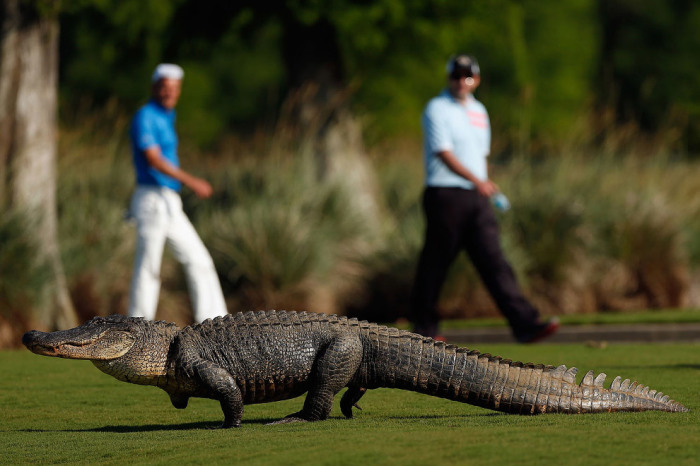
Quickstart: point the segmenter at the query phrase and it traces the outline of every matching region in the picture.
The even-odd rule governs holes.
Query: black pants
[[[508,321],[515,336],[528,333],[540,322],[539,313],[522,294],[511,266],[504,256],[500,245],[498,224],[488,199],[476,191],[457,188],[439,188],[429,187],[424,191],[423,206],[427,223],[425,243],[420,256],[412,297],[412,319],[415,331],[428,336],[435,336],[439,319],[436,307],[440,292],[450,265],[460,250],[466,251],[495,302]]]

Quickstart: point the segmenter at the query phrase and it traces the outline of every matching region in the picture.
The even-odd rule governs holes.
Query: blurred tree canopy
[[[631,123],[649,134],[672,131],[674,149],[697,153],[700,105],[696,52],[700,45],[700,4],[691,0],[492,0],[484,2],[449,0],[237,0],[74,0],[65,3],[61,12],[60,81],[62,116],[78,118],[77,110],[89,110],[113,98],[129,113],[147,98],[150,74],[157,63],[167,61],[181,63],[186,73],[179,117],[181,134],[202,145],[210,144],[226,133],[242,133],[273,122],[289,93],[312,83],[318,87],[318,98],[329,99],[335,92],[349,93],[348,106],[364,119],[366,138],[418,137],[419,115],[427,100],[444,86],[444,66],[450,55],[462,51],[476,55],[482,67],[482,85],[477,94],[490,110],[498,152],[518,152],[561,145],[598,120],[598,132],[612,131],[615,125]]]

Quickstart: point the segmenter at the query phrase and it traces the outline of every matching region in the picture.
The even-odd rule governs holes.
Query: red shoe
[[[516,338],[519,343],[528,344],[535,343],[539,341],[552,335],[559,329],[560,325],[558,318],[554,317],[547,321],[537,326],[534,332],[527,334],[520,335]]]

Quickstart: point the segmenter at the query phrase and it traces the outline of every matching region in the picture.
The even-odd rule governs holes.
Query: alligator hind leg
[[[325,420],[331,412],[334,396],[350,382],[359,367],[362,357],[362,343],[357,335],[348,335],[334,339],[318,356],[314,364],[310,382],[310,387],[302,410],[272,424]]]

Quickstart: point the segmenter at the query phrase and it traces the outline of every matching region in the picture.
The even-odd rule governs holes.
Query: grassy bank
[[[696,384],[700,353],[696,344],[624,345],[600,349],[577,345],[546,345],[540,346],[484,345],[478,349],[518,360],[578,366],[580,379],[588,368],[608,373],[607,386],[616,374],[636,380],[662,391],[691,408],[691,413],[619,413],[571,416],[562,415],[522,416],[506,415],[467,405],[405,391],[382,389],[370,391],[360,403],[363,408],[352,421],[343,418],[336,401],[330,420],[318,423],[275,426],[263,425],[298,410],[303,399],[247,406],[241,429],[207,430],[221,421],[221,409],[216,401],[194,399],[186,410],[175,410],[162,390],[122,383],[98,371],[88,362],[41,357],[25,351],[0,351],[0,363],[6,375],[0,379],[0,401],[4,405],[0,439],[4,464],[54,464],[58,463],[145,464],[203,464],[241,462],[248,464],[456,464],[538,464],[563,461],[569,464],[693,464],[700,454],[697,439],[700,433]]]

